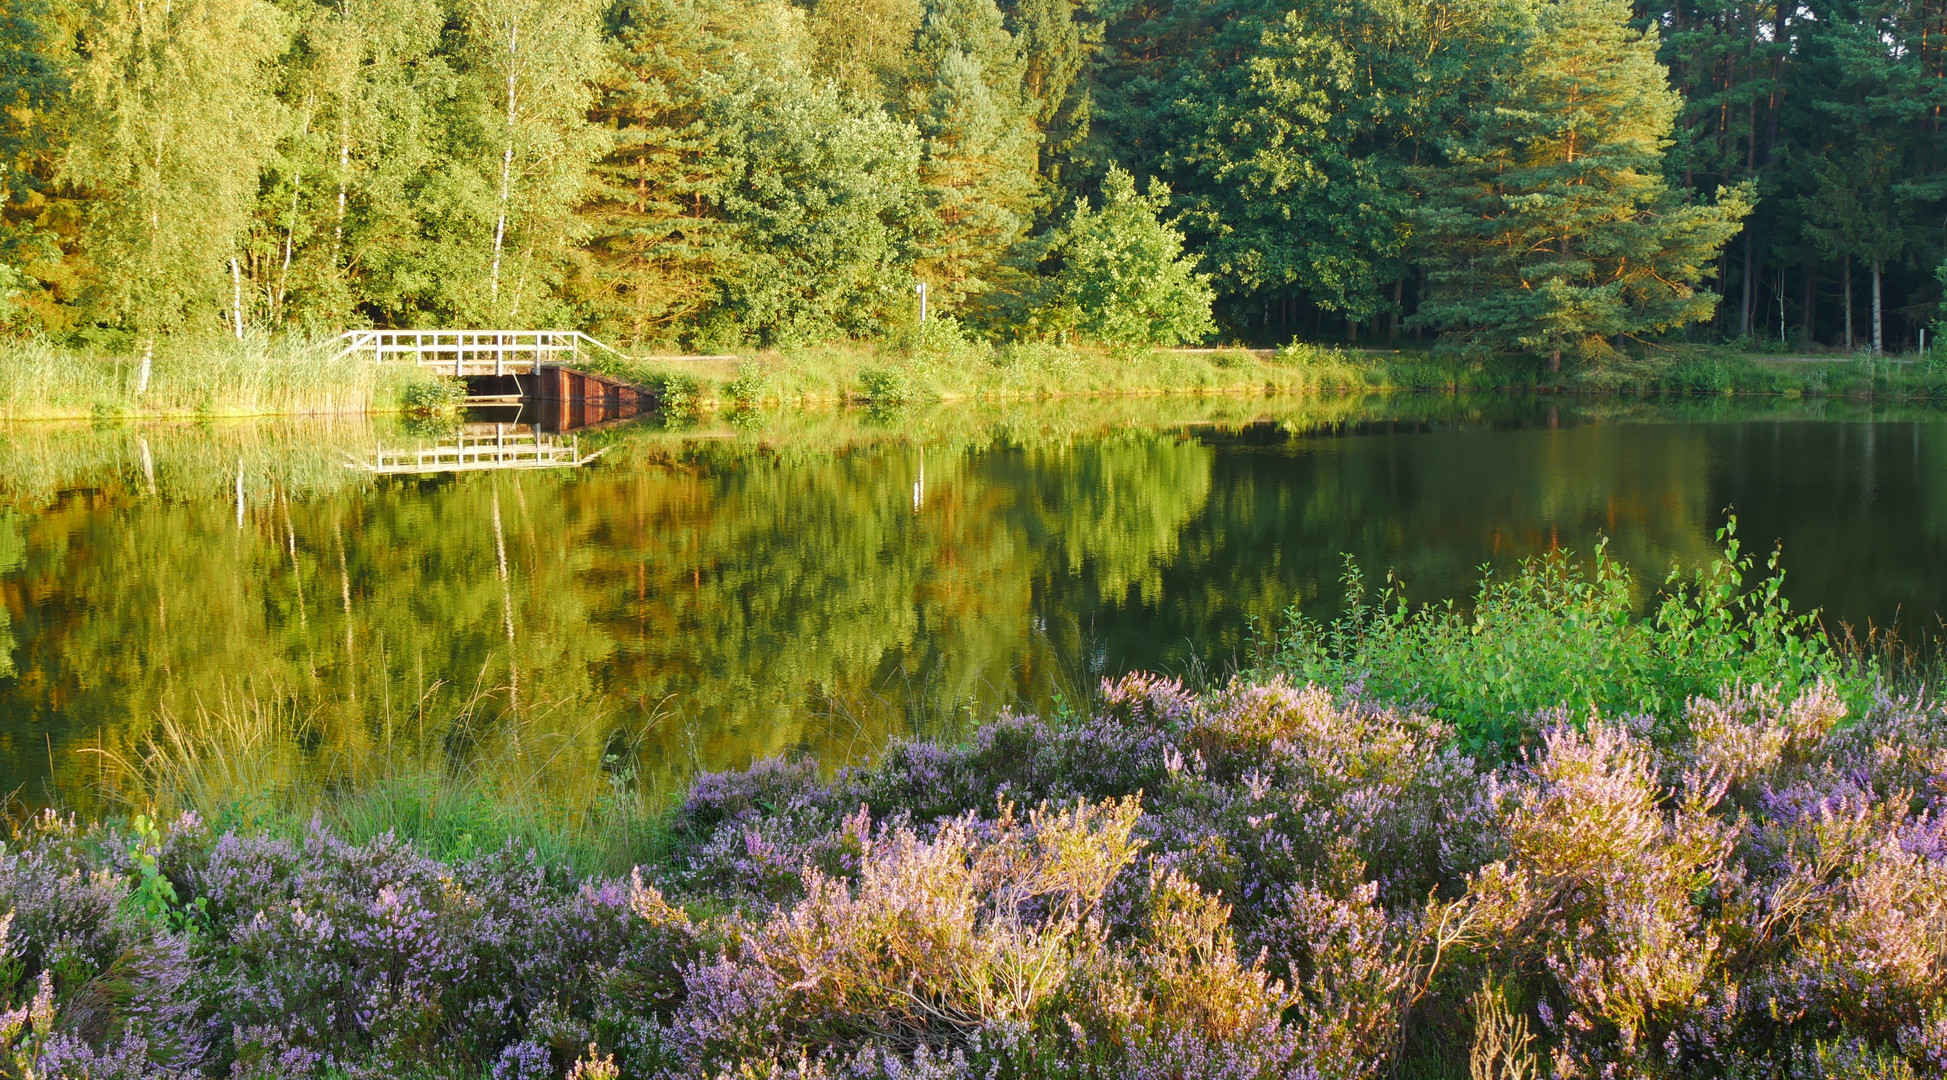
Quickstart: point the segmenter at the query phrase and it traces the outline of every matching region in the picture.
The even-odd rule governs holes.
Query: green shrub
[[[875,405],[899,405],[921,400],[929,396],[923,380],[910,366],[900,365],[888,367],[868,367],[860,371],[858,397],[864,402]]]
[[[747,407],[759,404],[776,393],[773,381],[761,366],[750,363],[742,363],[739,367],[737,376],[724,386],[724,395],[734,406]]]
[[[1871,697],[1873,672],[1849,671],[1816,621],[1816,613],[1795,614],[1783,597],[1775,553],[1766,565],[1767,577],[1746,588],[1754,560],[1739,549],[1733,521],[1717,534],[1724,554],[1687,579],[1673,569],[1646,618],[1634,611],[1631,575],[1599,545],[1587,565],[1563,554],[1526,562],[1512,578],[1485,578],[1469,613],[1452,604],[1411,607],[1396,582],[1370,599],[1359,571],[1348,561],[1349,609],[1327,625],[1294,613],[1266,663],[1272,671],[1337,688],[1359,686],[1378,699],[1426,703],[1432,715],[1455,724],[1467,746],[1477,751],[1503,750],[1530,736],[1543,710],[1560,709],[1575,718],[1597,710],[1608,715],[1647,714],[1661,723],[1675,723],[1688,699],[1734,684],[1803,686],[1824,678],[1839,686],[1856,705]]]
[[[1111,346],[1173,345],[1199,340],[1216,329],[1210,312],[1214,296],[1208,275],[1195,272],[1195,258],[1183,254],[1183,235],[1160,217],[1169,207],[1169,188],[1155,180],[1146,194],[1139,194],[1132,175],[1112,167],[1102,182],[1103,204],[1098,211],[1079,198],[1056,233],[1046,255],[1059,266],[1033,304],[1033,321],[1043,329]]]
[[[402,388],[399,395],[402,409],[408,416],[423,417],[452,415],[464,406],[467,396],[467,388],[463,379],[446,376],[433,375],[411,383]]]
[[[971,336],[956,318],[942,314],[908,328],[899,338],[898,345],[912,361],[921,366],[967,369],[992,360],[995,354],[992,346]]]
[[[694,412],[700,403],[702,386],[700,382],[693,374],[664,370],[649,370],[638,375],[634,381],[650,393],[656,402],[658,410],[665,414],[685,414]]]

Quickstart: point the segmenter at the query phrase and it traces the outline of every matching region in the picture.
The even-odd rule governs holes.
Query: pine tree
[[[1656,32],[1629,28],[1630,8],[1621,0],[1544,0],[1511,70],[1491,73],[1498,91],[1471,117],[1471,129],[1450,147],[1446,167],[1419,171],[1430,205],[1419,217],[1431,293],[1414,317],[1472,347],[1541,352],[1558,371],[1564,352],[1600,356],[1614,337],[1664,331],[1710,317],[1718,298],[1700,287],[1713,261],[1749,209],[1749,187],[1730,188],[1712,206],[1688,205],[1669,192],[1662,174],[1663,156],[1679,103],[1656,56]]]
[[[1847,286],[1847,339],[1851,339],[1850,277],[1854,262],[1868,270],[1870,294],[1870,344],[1875,355],[1884,349],[1883,281],[1888,264],[1920,246],[1929,231],[1938,242],[1939,229],[1923,230],[1920,222],[1932,219],[1943,192],[1935,161],[1938,132],[1928,132],[1930,116],[1945,102],[1938,75],[1929,75],[1905,40],[1901,11],[1874,6],[1834,25],[1819,24],[1805,34],[1806,82],[1820,89],[1809,111],[1815,119],[1802,134],[1806,145],[1798,175],[1803,232],[1826,257],[1840,261]]]
[[[930,0],[917,44],[914,74],[907,93],[905,115],[916,124],[922,139],[920,178],[930,204],[932,220],[923,238],[917,271],[943,309],[996,287],[1006,259],[1032,225],[1040,194],[1037,176],[1039,138],[1023,88],[1025,60],[993,0]]]
[[[568,286],[584,318],[595,331],[630,345],[677,339],[690,320],[714,301],[723,267],[734,259],[721,201],[736,164],[723,151],[711,101],[722,85],[718,72],[779,73],[802,64],[807,45],[799,18],[785,5],[764,0],[630,0],[613,9],[609,33],[614,61],[594,111],[609,141],[609,151],[594,165],[594,190],[579,210],[589,235]]]
[[[1088,52],[1081,26],[1075,21],[1072,0],[1014,0],[1005,13],[1005,22],[1022,56],[1022,87],[1035,123],[1044,127],[1057,117],[1083,68]]]

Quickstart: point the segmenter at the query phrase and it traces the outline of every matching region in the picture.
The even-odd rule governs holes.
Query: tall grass
[[[61,346],[43,337],[0,344],[0,420],[18,420],[160,416],[247,416],[398,411],[408,389],[434,379],[411,365],[378,365],[355,358],[335,359],[332,340],[253,334],[242,339],[221,335],[178,336],[156,342],[149,385],[138,395],[140,355],[109,355]]]
[[[580,751],[582,730],[601,717],[568,717],[546,705],[507,708],[503,688],[482,687],[454,705],[431,694],[390,717],[367,716],[370,739],[345,739],[317,705],[295,695],[229,691],[181,716],[164,711],[134,759],[106,755],[103,782],[125,806],[165,817],[192,811],[215,828],[295,838],[318,820],[354,842],[390,834],[442,859],[463,859],[513,843],[585,876],[626,874],[631,866],[658,862],[667,848],[666,813],[678,793],[661,790],[636,771],[637,746],[609,746],[596,761]],[[402,722],[414,711],[422,713],[416,726]]]

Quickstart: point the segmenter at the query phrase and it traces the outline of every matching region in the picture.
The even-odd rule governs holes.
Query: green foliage
[[[61,176],[90,191],[87,243],[100,272],[90,280],[89,306],[107,320],[153,335],[235,308],[239,246],[251,224],[259,177],[283,120],[283,109],[270,90],[288,33],[285,15],[265,0],[191,0],[158,6],[131,0],[106,0],[94,8],[77,50],[71,136]]]
[[[866,403],[876,405],[901,405],[924,399],[928,394],[923,378],[909,364],[861,369],[859,376],[859,398]]]
[[[896,341],[912,360],[930,368],[966,369],[989,361],[995,355],[992,346],[971,336],[956,318],[947,315],[933,317],[906,330]]]
[[[1147,194],[1138,194],[1133,176],[1118,168],[1105,177],[1101,209],[1094,209],[1084,200],[1077,200],[1066,221],[1051,235],[1046,257],[1056,265],[1052,274],[1031,299],[1032,325],[1042,331],[1115,346],[1172,345],[1201,339],[1216,329],[1210,313],[1213,296],[1207,276],[1196,272],[1194,259],[1184,255],[1182,234],[1158,218],[1170,202],[1167,188],[1153,181]]]
[[[409,416],[424,417],[452,415],[465,404],[467,390],[463,379],[434,375],[409,384],[401,393],[401,407]]]
[[[735,271],[718,279],[716,301],[698,318],[701,341],[794,344],[876,329],[892,311],[907,306],[916,219],[920,211],[917,140],[911,127],[878,113],[858,115],[829,86],[768,75],[745,66],[716,84],[708,118],[728,167],[719,200],[731,249],[723,255]]]
[[[1739,549],[1734,521],[1719,532],[1723,555],[1688,578],[1673,569],[1647,616],[1639,616],[1633,577],[1599,546],[1586,566],[1564,553],[1526,562],[1512,578],[1486,577],[1470,608],[1410,606],[1398,582],[1369,599],[1360,572],[1348,564],[1349,610],[1328,625],[1291,612],[1288,629],[1266,661],[1270,670],[1336,687],[1357,687],[1381,699],[1426,703],[1436,717],[1452,722],[1472,750],[1507,749],[1531,736],[1547,710],[1560,709],[1568,716],[1645,714],[1664,727],[1679,722],[1688,699],[1728,685],[1799,686],[1826,679],[1861,705],[1873,689],[1872,672],[1855,672],[1844,665],[1817,622],[1816,613],[1795,614],[1780,593],[1782,578],[1775,553],[1765,567],[1767,576],[1746,587],[1755,561]]]
[[[332,4],[22,0],[0,18],[0,158],[6,165],[0,265],[18,274],[0,323],[89,345],[182,330],[322,330],[362,324],[580,326],[635,348],[725,351],[888,336],[908,323],[914,282],[990,337],[1064,335],[1126,347],[1203,339],[1217,326],[1261,346],[1308,324],[1355,340],[1410,316],[1485,353],[1529,351],[1597,359],[1610,383],[1641,382],[1630,338],[1670,337],[1713,319],[1724,338],[1770,339],[1752,321],[1782,299],[1799,308],[1798,341],[1853,340],[1854,265],[1870,273],[1875,341],[1899,342],[1935,304],[1947,186],[1929,126],[1947,97],[1932,60],[1938,16],[1900,6],[1806,14],[1723,1],[1634,12],[1607,0],[1402,0],[1101,4],[1062,0],[621,0],[353,0]],[[1467,382],[1479,356],[1412,373],[1415,383]],[[1716,311],[1721,288],[1740,294],[1735,318]],[[1121,169],[1159,184],[1136,197]]]

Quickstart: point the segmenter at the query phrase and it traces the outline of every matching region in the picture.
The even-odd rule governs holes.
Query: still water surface
[[[843,760],[913,727],[939,729],[1128,669],[1222,669],[1291,606],[1324,617],[1337,610],[1344,553],[1375,575],[1396,571],[1415,600],[1469,594],[1480,568],[1607,538],[1650,593],[1671,565],[1705,560],[1729,507],[1750,547],[1783,543],[1788,595],[1837,622],[1931,628],[1947,605],[1947,413],[1847,405],[1595,404],[1543,399],[1393,397],[1317,401],[1105,402],[796,418],[686,432],[637,425],[578,436],[582,467],[394,476],[371,473],[376,451],[451,438],[358,421],[0,429],[0,790],[91,807],[116,761],[136,759],[165,716],[193,725],[275,714],[304,726],[306,761],[344,770],[380,756],[533,758],[538,774],[583,777],[623,763],[660,782],[793,749]]]

